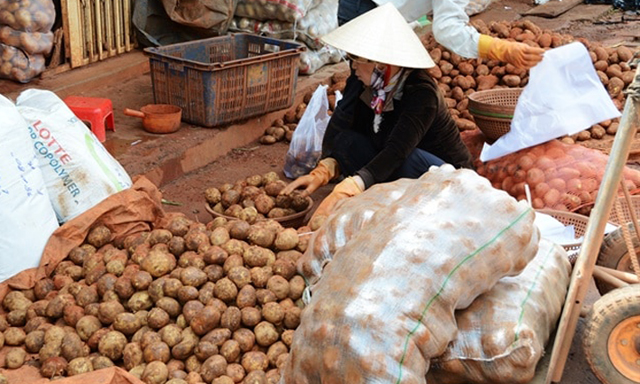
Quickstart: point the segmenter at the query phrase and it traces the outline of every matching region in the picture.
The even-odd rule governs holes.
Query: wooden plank
[[[527,16],[537,16],[550,18],[554,18],[558,16],[572,8],[584,2],[581,0],[551,0],[546,3],[535,7],[522,14],[522,15]]]
[[[87,48],[86,53],[86,57],[89,62],[97,61],[96,48],[94,42],[94,30],[95,32],[94,20],[99,17],[99,11],[98,6],[96,1],[88,0],[87,4],[84,10],[85,12],[85,32],[84,36],[85,42]]]
[[[123,0],[123,13],[124,29],[124,33],[125,51],[128,52],[132,49],[132,42],[131,44],[132,36],[132,32],[130,26],[132,15],[130,5],[130,0]]]
[[[64,38],[63,38],[65,53],[64,57],[69,58],[70,56],[70,40],[69,35],[70,37],[69,28],[69,4],[67,0],[61,0],[61,16],[63,32]]]
[[[82,27],[82,7],[79,0],[62,0],[61,4],[63,17],[66,16],[66,24],[64,18],[63,20],[65,35],[68,45],[70,61],[72,67],[77,67],[83,65],[84,50],[83,37],[84,33]]]
[[[106,22],[107,17],[106,16],[110,13],[109,0],[105,0],[104,2],[100,0],[96,0],[100,14],[96,16],[96,28],[97,34],[95,38],[98,45],[99,60],[103,60],[108,57],[108,50],[110,46],[110,36]]]
[[[106,56],[109,57],[115,55],[115,47],[114,20],[114,9],[112,0],[104,0],[105,8],[103,18],[104,29],[106,37],[106,46],[103,48],[106,52]]]
[[[118,55],[124,52],[124,38],[123,13],[123,9],[122,0],[114,0],[114,18],[115,26],[114,24],[115,34],[116,49]]]

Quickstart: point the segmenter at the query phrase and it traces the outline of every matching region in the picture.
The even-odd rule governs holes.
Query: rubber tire
[[[600,250],[596,264],[600,266],[607,267],[613,269],[619,269],[618,265],[620,262],[628,253],[627,247],[624,240],[622,228],[618,228],[604,237]],[[636,237],[635,229],[632,223],[627,223],[628,227],[635,249],[637,255],[640,255],[640,240]],[[596,286],[602,296],[616,288],[611,285],[595,279]],[[624,270],[624,272],[635,273],[632,271]]]
[[[608,339],[610,334],[619,323],[629,317],[640,315],[640,283],[613,290],[596,301],[586,318],[586,326],[584,332],[583,346],[587,361],[592,371],[603,384],[639,384],[630,380],[619,372],[610,361],[608,353]]]

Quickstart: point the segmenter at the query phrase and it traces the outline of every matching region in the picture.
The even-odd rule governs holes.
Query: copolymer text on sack
[[[41,155],[48,163],[53,170],[62,180],[63,184],[74,197],[78,196],[81,192],[78,186],[74,181],[71,175],[63,166],[72,160],[71,156],[53,136],[50,130],[44,126],[40,120],[29,126],[30,137],[34,140],[34,147],[37,153]],[[42,139],[38,141],[38,137]]]

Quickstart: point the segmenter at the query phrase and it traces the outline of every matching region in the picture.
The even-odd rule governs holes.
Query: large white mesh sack
[[[504,192],[492,188],[488,181],[470,170],[455,170],[450,164],[438,168],[434,167],[418,180],[403,179],[392,183],[377,185],[342,204],[323,226],[340,216],[343,230],[335,236],[345,238],[326,242],[334,245],[335,251],[319,276],[305,276],[313,283],[311,300],[304,310],[282,376],[286,384],[345,383],[424,383],[430,359],[443,353],[447,345],[457,334],[453,310],[467,307],[479,295],[489,290],[502,277],[518,274],[536,254],[540,235],[534,224],[534,211],[524,202],[518,202]],[[386,203],[362,215],[361,210],[377,198]],[[321,259],[328,260],[328,254],[320,254]],[[319,232],[312,240],[318,241]]]
[[[60,98],[52,92],[43,90],[30,89],[20,93],[16,104],[20,113],[29,125],[29,132],[45,181],[58,221],[65,222],[88,210],[109,196],[130,187],[132,182],[126,171],[109,153],[82,121],[78,119]]]
[[[59,227],[37,160],[28,132],[28,126],[11,101],[0,95],[0,151],[0,212],[0,278],[1,282],[25,269],[38,267],[42,253],[51,234]]]
[[[567,255],[563,247],[541,238],[537,255],[519,276],[502,278],[490,291],[480,296],[467,308],[457,312],[458,336],[449,346],[443,355],[433,359],[430,373],[435,383],[444,384],[479,383],[486,384],[523,384],[531,381],[550,335],[554,328],[560,315],[569,284],[571,268]]]

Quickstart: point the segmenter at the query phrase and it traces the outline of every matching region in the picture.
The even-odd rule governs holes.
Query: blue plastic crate
[[[272,111],[290,107],[294,100],[300,54],[306,48],[301,44],[249,34],[238,33],[224,36],[152,48],[145,48],[145,53],[149,56],[154,98],[156,103],[177,105],[182,108],[182,119],[187,122],[206,127],[213,127],[233,122]]]

